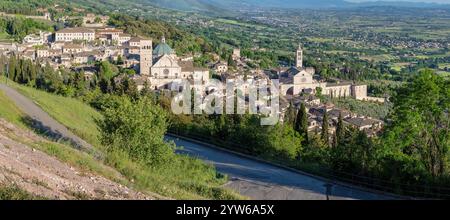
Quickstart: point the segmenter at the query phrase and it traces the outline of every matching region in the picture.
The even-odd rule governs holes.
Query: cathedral
[[[333,83],[321,82],[314,79],[315,69],[313,68],[305,68],[303,65],[303,50],[300,44],[296,52],[296,60],[295,65],[283,71],[279,71],[280,89],[280,93],[283,95],[298,95],[302,93],[310,93],[315,94],[318,88],[321,88],[323,95],[328,95],[332,97],[352,97],[359,100],[375,101],[382,102],[385,100],[367,96],[367,85],[358,85],[352,82],[345,82]]]
[[[169,89],[173,83],[180,83],[184,80],[188,80],[192,82],[196,81],[204,84],[209,81],[209,69],[201,68],[194,67],[193,61],[183,61],[177,57],[175,52],[166,42],[165,37],[163,37],[160,43],[153,49],[151,40],[141,40],[140,43],[140,76],[146,80],[151,88],[156,89]]]

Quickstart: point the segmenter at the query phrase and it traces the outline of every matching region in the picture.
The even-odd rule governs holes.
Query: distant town
[[[249,59],[242,56],[239,48],[234,49],[232,58],[237,68],[231,70],[227,61],[220,60],[216,55],[217,62],[208,64],[209,68],[194,67],[194,55],[177,57],[175,50],[171,48],[164,37],[160,41],[154,48],[153,40],[126,33],[122,30],[107,25],[109,17],[92,14],[87,14],[83,19],[83,27],[65,28],[54,33],[48,32],[42,32],[26,36],[21,43],[0,43],[0,50],[3,55],[17,55],[21,58],[39,62],[43,65],[49,65],[56,70],[62,67],[84,72],[86,80],[90,80],[97,70],[94,63],[100,61],[107,61],[117,63],[120,67],[132,70],[136,73],[130,77],[137,85],[140,91],[146,86],[154,90],[170,89],[173,83],[179,83],[183,79],[200,82],[205,86],[197,89],[204,95],[213,88],[206,86],[210,80],[210,72],[219,75],[222,81],[233,79],[260,80],[280,79],[280,111],[282,117],[290,105],[298,109],[301,103],[305,103],[308,111],[308,131],[313,132],[321,132],[325,111],[330,115],[330,134],[335,132],[340,114],[346,123],[360,130],[366,131],[368,135],[375,135],[383,127],[383,121],[363,115],[359,115],[346,110],[337,108],[331,103],[322,103],[317,93],[335,98],[344,97],[352,97],[358,100],[383,103],[386,99],[367,96],[367,86],[345,81],[339,81],[335,83],[329,83],[316,80],[314,68],[303,67],[303,50],[300,44],[296,51],[296,63],[293,67],[276,68],[264,70],[256,69],[251,69],[250,74],[244,74],[244,70],[250,68],[247,64]],[[36,19],[50,19],[50,15],[46,13]]]
[[[0,199],[151,199],[212,200],[395,199],[450,199],[450,171],[449,97],[450,91],[450,5],[391,1],[366,3],[344,0],[263,0],[193,0],[5,0],[0,2]],[[188,215],[191,210],[187,203],[180,212]],[[210,210],[206,205],[202,211],[205,217]],[[284,211],[276,205],[275,212]]]

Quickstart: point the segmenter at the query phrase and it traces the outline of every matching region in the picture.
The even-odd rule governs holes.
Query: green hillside
[[[101,145],[99,139],[99,132],[95,120],[102,117],[100,113],[96,111],[88,105],[76,99],[64,97],[40,91],[30,87],[20,85],[10,82],[7,84],[13,87],[26,96],[34,101],[53,117],[72,131],[92,144],[107,155],[104,161],[92,162],[94,156],[81,153],[65,145],[64,152],[60,152],[62,148],[53,145],[40,147],[49,150],[44,152],[67,159],[76,163],[85,164],[91,168],[97,163],[108,165],[114,168],[127,178],[129,183],[136,188],[142,191],[157,193],[161,195],[177,199],[242,199],[242,197],[228,190],[221,187],[228,180],[224,176],[217,174],[215,169],[198,159],[191,158],[187,156],[178,156],[178,160],[174,162],[173,166],[162,169],[153,169],[134,161],[124,154],[108,154]],[[14,123],[21,124],[22,113],[9,99],[0,93],[0,116]],[[89,161],[85,158],[81,160],[72,157],[77,154],[88,156]],[[0,81],[3,82],[5,78],[1,77]],[[20,126],[27,126],[23,124]]]

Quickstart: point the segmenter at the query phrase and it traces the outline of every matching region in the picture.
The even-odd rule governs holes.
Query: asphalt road
[[[232,153],[208,147],[204,145],[189,141],[169,136],[165,139],[174,141],[177,146],[182,146],[183,148],[179,153],[187,154],[204,160],[214,165],[219,172],[226,174],[231,178],[230,182],[226,184],[226,187],[233,189],[241,194],[257,200],[326,200],[326,182],[307,175],[303,175],[299,173],[237,155]],[[337,185],[333,185],[331,189],[330,200],[338,199],[341,200],[349,199],[378,200],[395,199],[392,197],[364,191],[345,186]]]
[[[6,96],[11,99],[22,112],[29,117],[24,118],[24,121],[50,138],[54,139],[58,141],[61,140],[69,142],[78,149],[81,150],[90,151],[94,148],[88,143],[74,134],[74,133],[69,130],[50,116],[44,111],[35,103],[30,99],[26,97],[14,89],[0,82],[0,90],[3,91]]]
[[[182,146],[185,148],[179,152],[200,158],[214,165],[218,171],[228,175],[231,180],[225,186],[253,199],[264,200],[321,200],[326,199],[326,186],[327,182],[305,175],[261,162],[253,160],[228,152],[212,148],[190,141],[183,140],[171,137],[167,137],[168,140],[173,140],[178,146]],[[83,150],[92,150],[92,146],[74,134],[65,127],[50,116],[31,100],[10,87],[0,83],[0,88],[29,118],[35,127],[45,131],[48,135],[58,139],[63,139],[67,141],[71,141],[74,145]],[[395,199],[391,197],[359,190],[344,186],[334,185],[331,190],[330,199],[363,199],[367,200],[380,199]]]

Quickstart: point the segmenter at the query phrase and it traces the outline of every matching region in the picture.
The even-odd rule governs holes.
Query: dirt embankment
[[[51,199],[111,199],[115,200],[128,199],[157,199],[153,196],[149,196],[131,189],[100,176],[83,172],[63,162],[40,151],[27,146],[21,143],[36,142],[43,142],[48,141],[30,132],[19,128],[11,124],[0,118],[0,185],[14,185],[34,195]],[[14,140],[7,134],[14,134],[14,137],[18,137],[20,142]]]

